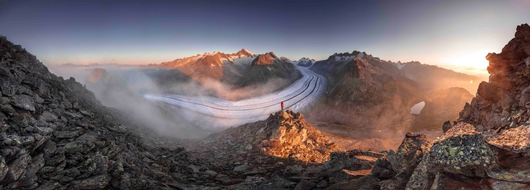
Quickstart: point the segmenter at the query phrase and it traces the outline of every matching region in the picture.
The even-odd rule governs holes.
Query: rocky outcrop
[[[330,187],[330,189],[404,189],[409,179],[413,173],[414,168],[419,164],[428,151],[431,145],[429,140],[423,135],[408,133],[400,146],[396,152],[392,151],[382,155],[374,164],[370,172],[365,176],[346,182],[340,182]]]
[[[280,158],[290,158],[300,162],[311,163],[321,163],[329,160],[331,152],[340,151],[340,148],[329,140],[324,134],[306,122],[303,115],[288,110],[275,113],[266,120],[244,125],[236,128],[232,128],[207,138],[204,141],[205,146],[212,146],[217,145],[218,148],[229,150],[241,150],[244,152],[258,152],[263,154]],[[223,155],[224,150],[219,153]]]
[[[383,155],[379,153],[354,150],[344,152],[329,140],[327,136],[306,122],[301,114],[287,110],[275,113],[266,120],[248,124],[229,129],[204,139],[198,146],[194,144],[190,149],[193,155],[203,158],[212,164],[218,165],[229,178],[226,182],[227,184],[234,183],[231,188],[267,188],[271,189],[284,188],[315,188],[320,189],[338,183],[361,177],[367,175],[377,159]]]
[[[268,137],[261,142],[262,152],[269,155],[284,158],[288,158],[288,157],[305,162],[313,162],[320,163],[329,160],[329,154],[340,150],[338,146],[328,140],[329,139],[318,130],[307,123],[301,114],[296,114],[290,111],[286,111],[272,116],[267,124],[270,128],[265,128],[259,131],[272,131]]]

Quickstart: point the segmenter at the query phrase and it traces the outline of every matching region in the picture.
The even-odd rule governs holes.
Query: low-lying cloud
[[[201,85],[192,80],[171,82],[167,80],[165,84],[160,84],[160,78],[156,79],[156,69],[134,67],[104,66],[61,66],[53,67],[49,69],[57,75],[65,77],[74,77],[94,93],[96,97],[103,105],[115,108],[126,114],[133,121],[159,134],[179,138],[201,138],[226,128],[254,121],[257,118],[230,119],[216,118],[177,106],[155,101],[151,101],[144,98],[144,94],[183,94],[195,97],[206,96],[213,96],[228,100],[238,100],[260,96],[271,93],[288,84],[288,80],[280,79],[272,79],[263,84],[240,88],[213,80],[204,80]],[[265,112],[264,119],[269,115]]]

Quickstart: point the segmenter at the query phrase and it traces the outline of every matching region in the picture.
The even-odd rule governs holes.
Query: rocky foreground
[[[91,93],[73,79],[65,80],[50,73],[46,67],[24,49],[11,43],[4,38],[0,38],[0,189],[463,189],[530,189],[530,94],[530,26],[526,24],[517,27],[515,38],[505,46],[500,54],[488,54],[490,82],[483,82],[478,89],[477,97],[461,111],[458,121],[444,125],[444,135],[432,142],[423,135],[408,133],[396,151],[376,153],[354,150],[344,151],[330,141],[328,137],[306,122],[302,115],[288,111],[275,113],[265,120],[230,129],[200,141],[186,144],[187,150],[183,148],[159,148],[140,140],[134,131],[139,127],[115,111],[100,105]]]

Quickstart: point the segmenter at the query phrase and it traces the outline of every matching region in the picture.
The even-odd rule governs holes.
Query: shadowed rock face
[[[50,73],[46,67],[33,56],[19,46],[11,43],[4,37],[0,37],[0,182],[0,189],[92,189],[167,188],[171,186],[178,186],[182,188],[192,187],[204,182],[190,182],[191,170],[186,168],[191,164],[201,165],[200,162],[190,161],[186,152],[181,148],[176,147],[172,150],[151,148],[128,131],[138,129],[115,111],[100,105],[93,94],[72,78],[65,80]],[[177,178],[171,175],[182,176]]]

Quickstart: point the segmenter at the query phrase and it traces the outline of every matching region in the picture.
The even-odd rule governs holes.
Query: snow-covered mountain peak
[[[275,62],[280,61],[276,55],[272,52],[267,52],[267,53],[259,55],[253,62],[252,64],[255,65],[269,65],[274,63]]]
[[[307,57],[303,57],[301,58],[297,61],[295,61],[295,65],[296,64],[300,66],[303,66],[308,67],[315,63],[316,61],[315,59],[311,59]]]
[[[242,49],[238,52],[237,53],[238,55],[245,56],[250,56],[255,54],[253,53],[252,52],[247,50],[243,48],[244,49]]]

